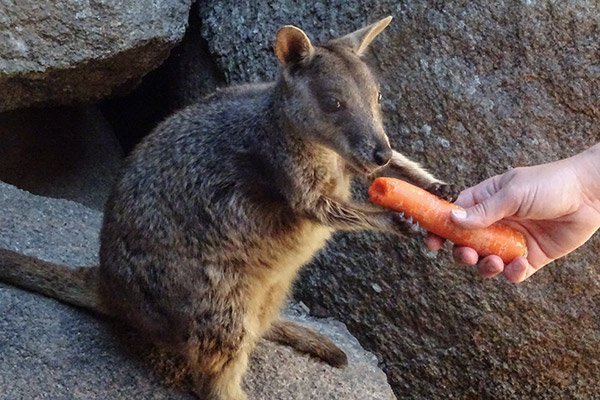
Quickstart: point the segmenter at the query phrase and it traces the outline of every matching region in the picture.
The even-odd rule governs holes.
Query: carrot
[[[405,214],[405,217],[411,217],[419,223],[423,228],[460,246],[468,246],[477,251],[479,255],[485,256],[494,254],[500,256],[505,263],[509,263],[517,257],[527,255],[527,247],[525,238],[522,233],[508,226],[498,223],[483,229],[467,229],[457,226],[450,218],[450,212],[454,209],[461,209],[461,207],[444,200],[418,187],[401,180],[392,178],[377,178],[369,189],[369,196],[372,202],[379,205]]]

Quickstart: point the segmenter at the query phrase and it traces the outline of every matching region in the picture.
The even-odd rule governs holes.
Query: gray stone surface
[[[92,1],[63,0],[43,3],[33,0],[0,0],[0,94],[0,111],[41,104],[66,104],[100,99],[115,92],[129,90],[137,84],[142,76],[160,64],[167,56],[171,48],[180,41],[184,33],[191,0],[155,0],[148,2],[131,0],[121,1],[112,0]]]
[[[387,129],[394,147],[428,166],[442,178],[464,186],[516,166],[535,164],[571,155],[600,140],[600,4],[594,0],[555,1],[431,1],[411,2],[384,1],[270,2],[263,0],[242,5],[223,1],[202,2],[200,12],[208,45],[231,83],[274,78],[277,63],[270,48],[279,26],[291,23],[304,28],[314,42],[342,34],[390,14],[396,19],[374,43],[368,60],[381,78]],[[473,398],[594,398],[600,391],[598,304],[600,297],[597,256],[600,246],[598,235],[579,251],[542,271],[525,284],[516,287],[499,280],[485,282],[454,266],[446,255],[433,260],[422,255],[420,239],[398,240],[370,233],[337,236],[330,247],[303,274],[297,295],[317,312],[343,320],[364,345],[379,355],[398,397],[420,399]]]
[[[73,200],[96,209],[102,209],[114,182],[120,171],[123,152],[110,126],[95,107],[76,108],[66,107],[18,110],[0,113],[0,180],[36,194],[52,197]]]
[[[143,342],[132,332],[50,299],[0,284],[0,398],[9,399],[191,399],[178,367],[146,347],[143,351]],[[246,384],[252,400],[353,399],[393,400],[394,396],[382,371],[378,369],[374,356],[365,352],[340,322],[307,320],[296,308],[287,312],[294,319],[311,325],[334,338],[348,353],[351,365],[344,370],[337,370],[283,347],[270,343],[261,343],[253,358]],[[0,246],[53,261],[74,265],[90,265],[96,262],[101,214],[74,202],[35,196],[0,182]]]

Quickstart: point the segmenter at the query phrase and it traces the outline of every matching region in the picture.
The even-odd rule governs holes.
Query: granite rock
[[[315,43],[337,36],[389,15],[396,17],[389,27],[373,44],[367,59],[381,81],[387,131],[395,148],[429,167],[437,176],[464,187],[515,166],[530,165],[567,157],[597,143],[600,137],[600,35],[600,4],[594,0],[555,1],[444,1],[401,2],[384,0],[375,3],[363,1],[271,2],[263,0],[234,5],[225,1],[202,2],[200,8],[204,35],[216,60],[230,83],[273,79],[278,68],[270,46],[279,26],[292,23],[304,29]],[[340,318],[367,348],[378,354],[398,397],[420,399],[473,398],[594,398],[600,390],[598,311],[600,296],[597,255],[600,250],[598,234],[582,248],[516,287],[501,280],[485,281],[452,264],[446,252],[434,259],[423,253],[420,238],[399,240],[374,233],[338,235],[301,276],[296,296],[320,314]]]
[[[182,39],[185,29],[191,0],[154,0],[150,2],[105,0],[91,2],[87,1],[65,0],[43,3],[33,0],[0,0],[0,94],[0,111],[9,110],[34,105],[70,104],[100,99],[112,94],[129,90],[139,83],[140,78],[159,65],[169,55],[169,50]]]

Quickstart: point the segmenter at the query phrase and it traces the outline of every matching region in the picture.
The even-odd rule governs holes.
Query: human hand
[[[587,241],[600,228],[600,144],[587,151],[568,159],[541,165],[514,169],[504,174],[496,176],[462,192],[455,203],[466,209],[464,213],[453,213],[451,217],[454,222],[465,228],[483,228],[499,220],[525,234],[528,247],[528,257],[518,257],[506,266],[498,256],[492,255],[479,259],[479,255],[470,247],[455,247],[453,253],[455,260],[462,265],[477,265],[478,274],[487,279],[501,273],[510,281],[516,283],[521,282],[549,263],[573,251]],[[436,252],[443,244],[443,239],[430,234],[426,239],[426,246]]]

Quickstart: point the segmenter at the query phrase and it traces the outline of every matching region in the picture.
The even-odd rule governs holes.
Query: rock
[[[210,52],[224,73],[228,83],[243,83],[275,79],[277,72],[277,62],[272,49],[276,32],[281,26],[291,24],[305,29],[312,42],[317,43],[327,40],[335,33],[341,33],[341,29],[349,29],[344,23],[349,21],[341,16],[349,14],[350,7],[357,6],[357,11],[363,8],[354,1],[342,7],[330,7],[320,2],[306,2],[299,4],[292,2],[282,2],[274,3],[264,0],[254,2],[251,7],[241,7],[237,4],[221,0],[199,3],[199,11],[202,23],[203,36],[208,42]]]
[[[396,19],[373,44],[369,61],[381,79],[387,129],[394,147],[424,164],[445,179],[461,185],[473,184],[515,166],[535,164],[570,156],[600,140],[600,73],[598,69],[600,5],[592,0],[577,0],[569,2],[535,1],[406,2],[382,1],[369,5],[360,1],[334,2],[281,2],[275,5],[263,0],[243,9],[224,1],[202,2],[200,9],[204,34],[229,83],[269,79],[276,75],[276,61],[270,49],[277,28],[286,23],[302,27],[315,42],[343,34],[390,14]],[[600,241],[598,235],[572,255],[542,270],[526,283],[516,287],[501,280],[483,281],[452,264],[447,254],[435,260],[423,254],[420,238],[401,240],[373,233],[339,235],[301,276],[297,297],[313,308],[342,320],[367,348],[377,353],[398,397],[417,399],[475,398],[592,398],[599,392],[600,356],[597,303],[600,296],[597,263]]]
[[[0,114],[0,180],[36,194],[52,197],[69,199],[97,209],[102,209],[121,166],[122,150],[110,127],[97,108],[91,106],[78,108],[64,107],[16,110]]]
[[[333,339],[348,354],[349,364],[342,374],[326,365],[313,362],[307,362],[305,357],[296,356],[290,348],[278,346],[262,341],[254,356],[247,382],[248,389],[256,400],[271,399],[295,399],[299,400],[328,399],[344,399],[396,400],[384,374],[377,365],[377,359],[373,354],[366,352],[355,338],[351,336],[344,324],[333,320],[316,320],[307,316],[303,308],[295,304],[284,312],[287,318],[311,327]],[[263,383],[274,381],[270,386]]]
[[[31,0],[0,0],[0,93],[4,93],[0,100],[0,112],[32,105],[69,104],[100,99],[117,92],[127,91],[136,86],[142,76],[159,65],[168,55],[171,48],[180,41],[184,33],[191,0],[157,0],[149,4],[132,0],[122,1],[83,2],[75,0],[64,0],[47,3]]]
[[[175,111],[201,99],[211,93],[219,86],[223,85],[224,79],[221,72],[214,62],[209,52],[208,45],[201,35],[199,15],[196,10],[198,3],[194,3],[190,13],[188,27],[181,43],[174,47],[166,61],[158,68],[144,77],[141,84],[136,89],[124,96],[120,96],[108,99],[101,103],[101,109],[111,124],[124,147],[127,153],[161,121]]]
[[[135,333],[48,298],[0,284],[0,366],[0,382],[3,398],[18,399],[41,398],[130,399],[191,399],[184,382],[177,382],[178,367],[169,366],[155,350],[141,349],[143,341]],[[292,308],[287,313],[296,320],[309,324],[332,337],[349,354],[350,366],[344,370],[337,370],[273,343],[261,343],[253,358],[246,383],[251,399],[259,400],[268,399],[294,400],[311,399],[355,399],[392,400],[394,396],[383,373],[377,367],[375,357],[365,352],[340,322],[308,320]],[[101,213],[70,201],[35,196],[0,182],[0,248],[8,248],[48,260],[73,265],[92,265],[97,262],[98,241]],[[170,371],[175,377],[170,385],[167,379],[160,371]]]

